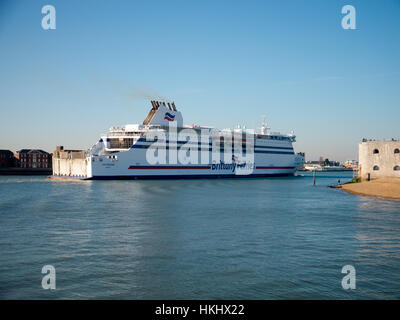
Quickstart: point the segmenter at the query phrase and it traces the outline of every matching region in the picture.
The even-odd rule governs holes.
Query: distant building
[[[345,167],[348,168],[358,168],[358,161],[356,160],[346,160],[344,164]]]
[[[363,178],[368,178],[368,176],[372,179],[382,177],[400,177],[400,141],[393,140],[391,141],[368,141],[363,138],[363,142],[359,144],[359,175]]]
[[[320,161],[307,161],[306,164],[312,164],[316,165],[320,164]]]
[[[13,167],[15,164],[15,160],[13,152],[9,150],[0,150],[0,168],[4,168]]]
[[[15,157],[17,161],[17,166],[23,168],[33,168],[52,169],[52,155],[42,150],[36,149],[21,149],[15,153]]]

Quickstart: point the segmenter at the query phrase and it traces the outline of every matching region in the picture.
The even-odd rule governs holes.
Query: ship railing
[[[106,135],[109,136],[114,136],[112,137],[119,136],[140,136],[141,133],[137,132],[110,132]]]

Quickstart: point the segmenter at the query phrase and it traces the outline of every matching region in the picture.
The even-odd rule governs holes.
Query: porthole
[[[379,170],[379,166],[375,165],[373,168],[374,171],[378,171]]]

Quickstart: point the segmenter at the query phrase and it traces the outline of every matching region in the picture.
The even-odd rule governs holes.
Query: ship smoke
[[[167,98],[159,94],[153,90],[148,88],[141,87],[139,88],[135,88],[132,90],[130,95],[133,99],[138,100],[146,99],[147,100],[156,100],[166,102],[172,102]]]

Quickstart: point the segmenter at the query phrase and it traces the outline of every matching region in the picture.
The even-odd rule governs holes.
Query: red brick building
[[[0,168],[4,168],[13,167],[15,163],[15,160],[13,152],[9,150],[0,150]]]
[[[52,158],[51,154],[39,149],[22,149],[18,151],[14,155],[17,160],[17,166],[23,168],[39,168],[52,169]]]

